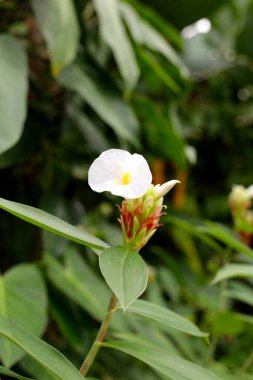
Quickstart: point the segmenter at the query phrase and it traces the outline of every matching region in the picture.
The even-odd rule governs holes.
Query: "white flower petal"
[[[249,186],[246,190],[248,195],[250,199],[253,198],[253,185]]]
[[[121,196],[127,198],[137,198],[143,195],[148,190],[151,185],[152,177],[149,167],[143,156],[136,154],[131,155],[129,152],[118,149],[111,149],[102,153],[92,164],[88,173],[88,182],[93,191],[97,192],[110,191],[112,194]],[[124,178],[130,182],[126,184],[124,182]]]

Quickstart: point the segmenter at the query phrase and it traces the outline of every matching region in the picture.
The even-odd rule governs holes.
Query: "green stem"
[[[110,300],[106,315],[102,323],[98,332],[95,340],[91,348],[83,362],[81,367],[80,368],[79,372],[84,376],[86,375],[90,368],[99,350],[104,339],[111,322],[112,317],[116,307],[118,301],[115,295],[113,294]]]

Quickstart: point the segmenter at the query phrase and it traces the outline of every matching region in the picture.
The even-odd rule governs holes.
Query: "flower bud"
[[[156,185],[158,186],[156,194],[156,198],[160,198],[167,194],[177,183],[180,183],[180,181],[176,180],[172,180],[167,182],[162,185]]]
[[[161,216],[166,213],[162,212],[163,207],[163,197],[178,181],[174,180],[168,182],[161,186],[157,185],[158,186],[151,185],[149,189],[142,197],[134,199],[125,199],[119,208],[121,215],[119,221],[122,228],[124,246],[139,251],[148,241],[160,225],[159,222]]]

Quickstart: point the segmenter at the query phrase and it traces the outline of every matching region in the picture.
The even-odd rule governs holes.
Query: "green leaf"
[[[185,169],[186,163],[184,140],[177,132],[167,116],[164,117],[162,107],[158,104],[143,97],[135,97],[134,102],[144,128],[144,135],[147,145],[152,151],[156,151],[159,157],[168,158],[180,168]]]
[[[167,215],[163,217],[163,223],[168,223],[176,226],[184,230],[195,237],[202,241],[207,245],[214,250],[218,252],[220,251],[221,247],[214,239],[201,231],[203,227],[203,222],[194,218],[191,218],[185,215],[175,215],[171,214],[173,215]]]
[[[18,203],[10,201],[0,198],[0,208],[1,208],[22,219],[30,223],[74,241],[81,244],[100,250],[108,247],[108,245],[101,240],[83,230],[71,225],[64,221],[39,209],[33,207]]]
[[[233,299],[237,300],[241,302],[247,303],[249,305],[253,307],[253,296],[252,287],[238,282],[233,281],[230,285],[229,289],[226,292],[226,296]]]
[[[93,79],[87,72],[76,64],[75,63],[62,72],[59,78],[60,84],[71,90],[76,92],[94,109],[104,122],[108,124],[115,132],[115,133],[129,141],[136,143],[136,136],[139,126],[137,119],[129,106],[123,101],[118,93],[111,88],[103,86],[101,82],[97,78]]]
[[[155,346],[143,343],[139,343],[135,341],[112,341],[101,344],[105,347],[113,348],[122,351],[131,355],[144,362],[159,371],[173,380],[222,380],[207,370],[199,366],[180,357],[168,354],[167,352]]]
[[[37,361],[32,357],[28,355],[26,355],[19,364],[19,367],[31,376],[32,376],[37,380],[60,380],[59,376],[58,376],[50,371],[49,369],[44,367]]]
[[[103,251],[99,257],[99,263],[101,271],[108,285],[117,297],[124,310],[143,293],[147,285],[148,273],[146,265],[142,258],[136,251],[127,249],[119,246],[117,247],[109,248]]]
[[[53,257],[48,255],[45,257],[45,261],[47,270],[47,274],[51,282],[68,297],[74,301],[93,317],[96,319],[102,320],[106,312],[107,304],[109,302],[110,294],[109,290],[101,279],[92,272],[86,263],[82,258],[75,250],[72,249],[67,251],[64,257],[65,264],[64,266],[58,263]]]
[[[0,35],[0,49],[1,53],[0,66],[0,145],[0,153],[4,152],[15,144],[19,139],[22,133],[27,110],[26,100],[28,88],[28,72],[26,55],[23,45],[16,39],[7,35]]]
[[[253,265],[245,264],[227,264],[222,268],[218,271],[213,281],[211,282],[214,284],[221,281],[231,278],[236,277],[246,278],[249,277],[253,277]]]
[[[34,358],[46,368],[50,370],[54,374],[55,374],[62,380],[83,380],[82,376],[74,366],[59,352],[57,350],[38,338],[33,335],[29,332],[21,327],[10,319],[9,318],[0,316],[0,334],[6,338],[10,340],[21,348],[28,354]]]
[[[208,336],[208,333],[205,333],[199,330],[199,328],[189,321],[178,314],[172,311],[161,306],[147,301],[141,300],[137,300],[127,308],[127,312],[131,312],[145,317],[166,325],[175,329],[195,336],[202,337]]]
[[[217,223],[210,222],[206,222],[206,226],[200,228],[200,231],[204,232],[214,237],[231,248],[236,250],[252,258],[253,258],[253,250],[245,244],[240,241],[232,231],[228,228],[224,226]]]
[[[237,316],[234,312],[228,311],[222,311],[217,313],[216,312],[212,328],[212,334],[213,334],[218,337],[222,337],[223,336],[228,335],[232,336],[237,335],[242,332],[243,328],[243,324],[242,322]]]
[[[122,15],[133,38],[138,44],[145,46],[151,50],[161,54],[177,67],[180,71],[183,76],[188,77],[189,75],[187,67],[184,64],[179,58],[174,50],[163,36],[150,24],[141,17],[137,13],[132,6],[122,1],[121,5],[121,9]]]
[[[143,49],[139,49],[139,55],[144,65],[148,67],[154,72],[155,76],[155,80],[158,81],[159,79],[167,86],[176,94],[178,94],[181,92],[181,88],[169,73],[169,71],[164,68],[159,63],[155,58],[150,52],[147,52]],[[149,75],[149,72],[146,74]]]
[[[140,74],[138,65],[135,57],[134,52],[128,37],[123,23],[120,17],[119,1],[115,0],[103,0],[102,2],[99,0],[93,0],[94,6],[98,15],[100,31],[102,38],[112,51],[119,68],[122,77],[128,89],[131,89],[136,86]]]
[[[43,279],[39,271],[35,265],[29,264],[21,264],[11,269],[2,276],[0,274],[0,315],[9,317],[38,337],[43,333],[47,323],[47,298],[46,291]],[[24,351],[19,348],[7,339],[0,337],[0,356],[5,366],[10,367],[24,355]]]
[[[79,38],[80,32],[77,18],[75,12],[74,5],[72,0],[60,0],[62,1],[54,0],[31,0],[34,11],[39,24],[40,29],[48,47],[51,59],[52,72],[54,76],[57,76],[63,68],[69,65],[74,59],[77,53],[79,42]]]
[[[8,369],[3,367],[0,364],[0,374],[2,374],[8,376],[12,378],[15,378],[21,380],[35,380],[30,378],[29,378],[21,376],[22,375],[19,375],[11,370]]]

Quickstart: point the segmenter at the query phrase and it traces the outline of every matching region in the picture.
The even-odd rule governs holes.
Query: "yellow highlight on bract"
[[[121,179],[121,181],[123,185],[127,185],[131,182],[132,176],[130,172],[126,172],[126,174],[125,172]]]

